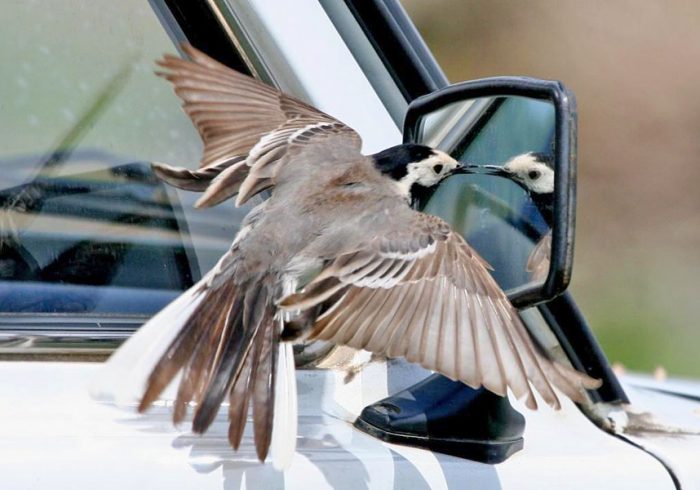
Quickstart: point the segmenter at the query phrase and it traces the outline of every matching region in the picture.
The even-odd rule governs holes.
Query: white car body
[[[201,436],[191,434],[185,422],[181,428],[172,427],[170,407],[166,401],[141,417],[134,412],[98,403],[88,396],[88,385],[100,364],[75,362],[0,362],[3,379],[3,403],[0,409],[2,486],[14,489],[43,488],[64,489],[87,488],[176,488],[180,489],[239,488],[387,489],[391,488],[570,489],[611,488],[650,489],[676,488],[667,470],[656,458],[593,425],[570,401],[558,412],[545,407],[534,413],[513,402],[526,417],[525,448],[500,465],[489,465],[415,448],[382,442],[353,428],[352,422],[363,406],[381,398],[420,379],[426,373],[403,362],[372,364],[347,385],[343,381],[344,373],[331,370],[299,370],[297,376],[299,399],[299,433],[293,465],[282,474],[256,460],[250,422],[238,454],[228,444],[226,410],[222,411],[208,432]],[[697,444],[697,436],[679,441],[685,445],[669,451],[669,459],[677,460],[685,482],[698,481],[698,470],[691,447]],[[676,403],[671,396],[659,399],[660,404]]]

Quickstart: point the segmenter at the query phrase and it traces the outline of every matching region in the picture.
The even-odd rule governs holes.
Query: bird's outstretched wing
[[[376,234],[370,241],[359,246],[350,246],[327,262],[325,268],[299,292],[283,299],[279,305],[286,310],[304,310],[320,305],[325,309],[310,332],[309,338],[325,340],[394,357],[403,357],[473,387],[483,386],[500,395],[505,395],[508,387],[532,409],[538,407],[529,383],[534,386],[548,404],[558,409],[560,404],[552,384],[574,400],[580,401],[584,398],[583,389],[599,387],[599,381],[547,359],[531,339],[516,311],[488,271],[489,265],[456,233],[441,219],[407,209],[401,213],[392,215],[388,232]]]
[[[533,281],[544,281],[546,278],[550,268],[551,258],[552,235],[551,231],[542,237],[532,250],[528,258],[526,269],[527,271],[532,273],[531,277]]]
[[[173,83],[175,92],[183,100],[183,107],[197,129],[204,144],[204,151],[199,171],[173,167],[163,164],[154,164],[155,171],[162,179],[180,188],[206,192],[198,202],[199,207],[211,206],[236,195],[238,206],[259,192],[275,185],[280,169],[290,160],[289,156],[295,147],[304,147],[333,138],[333,145],[337,153],[347,152],[349,160],[356,159],[360,154],[362,140],[355,131],[336,119],[301,101],[287,95],[259,81],[231,69],[189,45],[183,44],[182,48],[191,60],[182,59],[172,55],[166,55],[157,63],[165,70],[157,73]]]

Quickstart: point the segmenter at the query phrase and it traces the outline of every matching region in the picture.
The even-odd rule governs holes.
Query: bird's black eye
[[[528,172],[528,176],[531,180],[535,180],[539,178],[541,174],[540,171],[536,170],[532,170]]]
[[[443,167],[443,165],[438,164],[433,166],[433,169],[436,174],[438,174],[442,171]]]

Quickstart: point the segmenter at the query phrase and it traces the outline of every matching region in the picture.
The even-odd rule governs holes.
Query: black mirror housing
[[[516,307],[524,308],[551,300],[565,291],[570,283],[573,262],[576,194],[576,165],[577,119],[575,97],[561,82],[522,77],[496,77],[454,84],[414,100],[409,106],[404,123],[404,143],[422,142],[423,126],[429,115],[456,103],[489,98],[495,100],[510,97],[534,99],[551,103],[554,110],[554,126],[551,164],[554,170],[554,182],[551,224],[551,250],[549,270],[543,282],[525,284],[507,290],[508,297]],[[463,134],[481,130],[482,123],[478,119],[465,129]]]

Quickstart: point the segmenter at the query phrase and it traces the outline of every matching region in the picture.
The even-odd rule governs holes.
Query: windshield
[[[15,2],[3,7],[6,15],[15,19],[0,30],[0,52],[4,61],[0,79],[0,100],[4,101],[0,135],[0,313],[53,313],[138,315],[149,316],[195,282],[229,246],[241,220],[252,204],[239,210],[228,204],[205,211],[192,210],[196,195],[166,187],[151,173],[150,163],[156,161],[196,168],[201,152],[201,142],[168,82],[154,75],[154,60],[166,52],[177,52],[154,13],[144,1],[130,0],[119,2],[41,4],[32,2]]]

